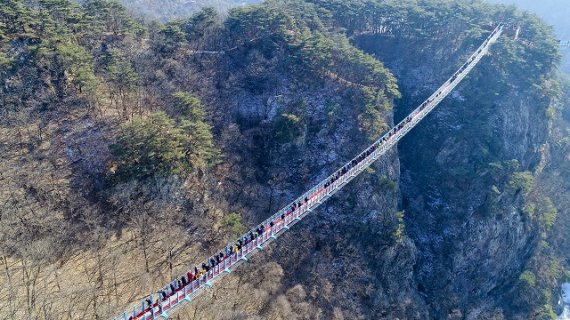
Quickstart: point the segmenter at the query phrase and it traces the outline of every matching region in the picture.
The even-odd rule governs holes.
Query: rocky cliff
[[[530,219],[523,211],[526,206],[525,193],[531,191],[508,182],[516,176],[521,176],[526,172],[540,175],[539,168],[548,134],[547,110],[553,103],[552,97],[545,96],[554,65],[542,70],[543,74],[537,77],[510,70],[504,64],[515,56],[508,50],[512,46],[518,46],[508,32],[492,52],[457,90],[418,128],[404,139],[399,153],[402,166],[401,177],[402,202],[408,234],[418,249],[414,275],[418,283],[418,291],[425,294],[430,317],[437,318],[477,319],[498,316],[527,318],[529,315],[499,303],[522,271],[540,239],[537,220]],[[453,68],[450,57],[459,57],[466,52],[466,41],[458,42],[464,33],[452,27],[452,32],[436,28],[429,34],[434,36],[413,35],[405,43],[396,35],[379,34],[357,36],[354,42],[386,63],[398,79],[404,98],[397,103],[397,114],[404,115],[441,82],[441,78]],[[522,28],[535,28],[531,21],[520,20]],[[458,37],[447,36],[451,33]]]

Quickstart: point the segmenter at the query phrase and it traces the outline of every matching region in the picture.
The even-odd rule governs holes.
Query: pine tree
[[[164,113],[158,112],[145,119],[135,119],[123,126],[121,133],[118,137],[116,143],[110,146],[111,151],[117,160],[118,169],[113,177],[113,181],[120,182],[135,179],[140,180],[155,176],[165,176],[183,173],[189,169],[186,153],[187,137],[181,129],[175,126],[175,122]]]
[[[205,120],[206,113],[200,100],[196,97],[188,93],[178,92],[173,95],[177,101],[178,108],[186,119],[182,120],[180,125],[189,138],[187,143],[188,156],[193,167],[203,169],[208,167],[215,163],[218,159],[220,154],[219,150],[215,148],[211,131],[211,127]]]
[[[156,113],[145,119],[138,118],[124,125],[121,133],[114,144],[110,146],[111,151],[115,158],[117,169],[113,175],[111,180],[117,183],[134,179],[141,180],[156,176],[187,175],[196,170],[202,171],[215,164],[221,154],[214,144],[210,125],[205,122],[205,112],[199,99],[187,93],[179,93],[175,94],[178,108],[183,111],[183,118],[177,122],[162,112]]]

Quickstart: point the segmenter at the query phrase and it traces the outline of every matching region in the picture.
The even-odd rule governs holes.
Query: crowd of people
[[[190,291],[202,285],[206,281],[214,276],[213,270],[227,259],[233,256],[235,262],[242,252],[243,248],[253,243],[267,232],[273,236],[275,225],[279,223],[285,223],[287,217],[294,214],[298,210],[305,206],[305,210],[309,205],[308,202],[317,194],[314,194],[293,202],[287,210],[276,218],[272,219],[267,226],[262,224],[231,244],[228,244],[224,250],[209,258],[206,262],[202,263],[201,268],[195,267],[184,275],[174,280],[166,286],[158,291],[159,301],[165,301],[170,297],[175,296],[177,292],[181,291],[190,284],[195,283],[190,289]],[[376,151],[379,146],[391,138],[408,123],[412,120],[411,114],[402,122],[385,135],[385,136],[339,170],[328,179],[325,182],[319,191],[323,191],[330,187],[343,176],[357,166],[374,152]],[[140,312],[138,316],[129,318],[130,319],[135,319],[148,312],[154,313],[153,306],[158,306],[160,314],[162,311],[162,304],[153,302],[152,295],[145,299],[146,308]],[[224,267],[230,266],[228,261],[228,265],[224,264]],[[428,105],[426,101],[422,106]]]
[[[201,267],[196,266],[185,274],[174,280],[166,286],[158,291],[159,301],[164,301],[173,296],[178,292],[194,282],[195,284],[189,290],[197,288],[214,275],[211,271],[227,259],[234,256],[236,262],[243,248],[254,242],[266,232],[273,234],[275,225],[279,223],[285,223],[286,218],[305,206],[306,209],[310,200],[316,194],[313,194],[297,201],[293,202],[287,211],[269,222],[268,227],[262,224],[239,239],[232,244],[228,244],[224,250],[209,258],[206,262],[202,263]],[[378,141],[326,180],[320,191],[324,191],[331,186],[343,176],[356,167],[369,156],[376,151],[379,146],[387,141],[391,138],[408,123],[413,119],[413,115],[409,115],[405,120],[391,130]],[[158,306],[158,312],[162,314],[162,304],[153,302],[152,295],[145,299],[146,308],[140,312],[138,316],[128,318],[129,320],[138,318],[149,311],[154,314],[154,306]],[[428,99],[419,107],[422,111],[432,100]]]
[[[273,234],[275,225],[279,223],[285,223],[286,218],[305,206],[305,209],[309,206],[308,203],[315,194],[293,202],[290,206],[288,210],[276,218],[272,219],[267,226],[262,224],[233,243],[226,246],[225,250],[221,251],[208,259],[206,262],[202,263],[201,268],[195,267],[184,275],[174,280],[170,284],[158,291],[158,295],[162,301],[167,299],[183,289],[191,283],[196,281],[196,285],[190,289],[193,289],[202,284],[201,280],[210,278],[214,275],[210,273],[225,260],[233,256],[236,261],[243,248],[254,242],[266,232]],[[323,191],[331,186],[343,176],[357,166],[374,152],[380,145],[388,140],[406,124],[412,120],[412,116],[408,116],[405,121],[402,122],[381,139],[339,170],[328,179],[325,182],[320,191]],[[152,298],[148,298],[146,301],[149,309],[153,306]]]
[[[311,195],[307,196],[303,199],[295,200],[285,212],[272,219],[266,227],[263,223],[233,243],[226,246],[225,250],[221,251],[208,259],[206,262],[202,263],[201,268],[195,267],[184,275],[176,279],[166,286],[158,291],[159,300],[163,301],[175,295],[189,285],[195,283],[190,289],[190,291],[204,284],[204,282],[213,277],[215,268],[232,256],[236,259],[232,261],[237,261],[238,256],[242,253],[243,248],[255,242],[258,243],[260,238],[267,232],[273,235],[275,225],[279,223],[285,224],[287,217],[293,214],[304,206],[309,207],[309,201],[318,193],[324,191],[349,172],[376,151],[379,147],[390,139],[410,122],[417,113],[412,113],[379,140],[358,156],[328,178],[320,189]],[[135,317],[131,316],[128,320],[137,319],[150,310],[153,315],[154,311],[153,306],[157,306],[160,314],[162,311],[162,303],[153,303],[153,297],[149,296],[145,301],[147,307]],[[467,67],[476,57],[472,57],[469,61],[462,66],[449,80],[450,83],[456,80],[459,74],[464,71]],[[420,105],[419,110],[422,111],[434,100],[429,98]],[[442,89],[436,93],[435,98],[438,98],[442,93]],[[480,53],[483,49],[479,49],[476,53]],[[226,261],[224,268],[228,266]],[[485,40],[485,44],[490,40]],[[495,30],[491,35],[497,31]]]

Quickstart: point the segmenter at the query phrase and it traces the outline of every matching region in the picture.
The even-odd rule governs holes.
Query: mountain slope
[[[545,239],[551,210],[532,182],[547,172],[541,146],[548,141],[548,114],[556,93],[557,80],[552,74],[558,59],[557,43],[542,22],[519,12],[476,3],[431,0],[398,2],[276,1],[231,10],[225,19],[208,9],[180,21],[144,24],[132,18],[122,6],[106,0],[91,0],[79,5],[63,0],[30,2],[11,0],[0,8],[0,24],[7,26],[0,39],[2,122],[1,252],[4,269],[0,290],[5,297],[0,308],[3,318],[109,318],[140,300],[227,243],[247,227],[265,218],[353,156],[426,97],[459,66],[498,20],[517,20],[528,30],[526,42],[513,41],[511,29],[460,88],[402,143],[339,194],[259,256],[179,313],[181,319],[325,318],[329,319],[525,318],[548,313],[546,290],[553,288],[562,271],[543,276],[536,270],[545,270],[537,250]],[[537,285],[528,301],[520,294],[531,277],[533,272]]]

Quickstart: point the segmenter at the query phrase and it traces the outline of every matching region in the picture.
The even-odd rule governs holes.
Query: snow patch
[[[570,307],[567,305],[566,305],[562,314],[560,315],[559,320],[570,320]]]
[[[562,299],[564,303],[565,304],[563,313],[560,315],[559,320],[570,320],[570,283],[566,283],[562,284]]]

